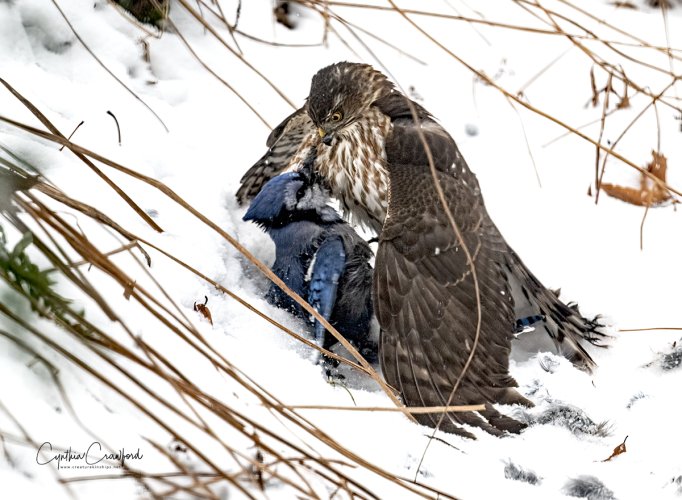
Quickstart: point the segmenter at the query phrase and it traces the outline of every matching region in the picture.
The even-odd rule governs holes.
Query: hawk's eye
[[[343,116],[341,112],[336,112],[331,115],[331,121],[334,122],[340,122]]]

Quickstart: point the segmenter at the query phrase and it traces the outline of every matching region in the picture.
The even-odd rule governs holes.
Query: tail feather
[[[599,321],[599,317],[590,320],[582,316],[575,303],[565,304],[559,298],[559,292],[545,288],[523,263],[514,252],[510,250],[510,257],[507,263],[507,278],[510,283],[515,305],[515,314],[517,318],[535,318],[542,315],[542,320],[533,322],[533,327],[538,331],[544,331],[551,338],[559,353],[565,357],[580,369],[591,372],[597,365],[580,341],[585,341],[597,346],[603,346],[604,342],[609,336],[600,330],[603,326]]]

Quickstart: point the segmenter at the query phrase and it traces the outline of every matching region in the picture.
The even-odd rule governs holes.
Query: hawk
[[[243,219],[260,225],[276,244],[276,258],[272,268],[273,272],[298,294],[303,297],[371,362],[377,361],[377,343],[369,336],[373,312],[371,292],[372,286],[372,268],[369,262],[373,254],[368,244],[339,215],[328,203],[328,193],[312,180],[305,167],[302,171],[284,173],[267,182],[252,202]],[[266,297],[268,302],[305,319],[310,315],[276,285],[272,283]],[[315,319],[314,326],[316,344],[326,349],[333,347],[338,341]],[[326,358],[324,363],[327,373],[337,364]],[[312,154],[308,162],[315,160]]]
[[[604,336],[596,321],[583,318],[576,307],[562,303],[555,292],[544,287],[507,243],[487,212],[477,181],[452,138],[427,110],[400,93],[386,76],[369,65],[343,62],[320,69],[313,77],[306,104],[291,115],[269,135],[267,154],[245,174],[238,195],[242,200],[257,192],[262,181],[286,169],[300,169],[311,147],[317,149],[313,169],[350,218],[379,234],[373,282],[374,309],[381,328],[379,355],[384,378],[399,392],[406,406],[434,406],[485,403],[485,411],[479,412],[416,415],[418,422],[467,437],[475,437],[462,424],[479,427],[494,435],[520,431],[525,425],[498,412],[493,403],[533,405],[515,389],[518,385],[509,372],[510,346],[518,327],[517,318],[533,318],[533,328],[550,336],[558,351],[579,367],[589,371],[596,365],[580,341],[599,345]],[[477,326],[481,328],[472,359],[456,392],[452,391],[475,345]],[[431,163],[449,208],[446,212],[434,184]],[[458,229],[458,235],[450,222],[450,213]],[[467,253],[475,266],[475,280]]]

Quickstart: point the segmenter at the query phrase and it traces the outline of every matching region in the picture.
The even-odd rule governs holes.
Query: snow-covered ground
[[[235,34],[244,59],[265,75],[298,107],[305,100],[311,76],[324,65],[341,60],[365,61],[383,68],[448,128],[480,181],[489,211],[511,245],[547,287],[561,288],[564,300],[578,300],[585,315],[605,314],[613,323],[611,349],[590,349],[600,367],[592,376],[579,371],[565,360],[546,353],[516,360],[511,370],[525,394],[538,405],[527,416],[538,421],[520,435],[500,439],[478,432],[476,442],[441,433],[428,447],[430,430],[411,423],[400,414],[314,410],[300,411],[343,446],[397,476],[413,478],[460,498],[561,498],[570,493],[588,498],[659,499],[682,497],[682,437],[677,419],[682,405],[682,353],[664,359],[682,335],[681,331],[618,332],[621,328],[682,327],[681,292],[682,215],[671,206],[649,210],[640,235],[644,209],[601,195],[598,205],[587,193],[594,180],[596,146],[555,124],[509,100],[393,12],[331,6],[332,11],[368,32],[357,31],[362,43],[337,22],[323,46],[324,19],[301,6],[293,8],[294,31],[273,22],[271,1],[241,2],[240,31],[281,44],[314,44],[310,47],[273,46]],[[244,211],[233,198],[242,173],[263,154],[269,129],[230,89],[198,63],[175,32],[150,37],[105,0],[0,0],[0,76],[35,104],[66,136],[83,120],[72,141],[166,184],[267,264],[275,257],[271,241],[257,227],[240,221]],[[268,283],[231,245],[157,191],[111,169],[104,170],[166,231],[157,235],[121,199],[71,153],[0,122],[0,144],[21,155],[69,195],[99,208],[125,227],[164,248],[291,329],[301,333],[304,326],[262,299]],[[151,249],[153,275],[217,351],[286,404],[353,406],[349,391],[358,406],[392,406],[388,398],[367,380],[350,377],[348,390],[327,383],[300,343]],[[593,62],[566,37],[440,18],[412,16],[450,51],[515,95],[522,90],[526,102],[574,127],[594,122],[580,131],[597,140],[604,95],[593,108],[590,75]],[[0,336],[0,481],[0,498],[68,497],[58,480],[94,472],[38,465],[35,445],[12,441],[11,436],[30,436],[34,442],[81,450],[94,440],[74,419],[42,364]],[[622,64],[630,80],[657,96],[670,81],[667,71],[682,75],[682,62],[653,49],[637,47],[632,35],[658,47],[677,47],[676,57],[682,56],[682,15],[671,10],[666,26],[659,10],[617,8],[612,1],[584,0],[573,2],[623,30],[621,34],[573,10],[566,1],[546,0],[544,7],[566,14],[610,41],[627,42],[614,47],[661,70],[635,63],[596,42],[576,39],[611,63]],[[38,348],[57,368],[80,422],[114,449],[141,450],[145,457],[130,465],[150,473],[177,470],[147,439],[168,447],[174,439],[117,394],[45,347]],[[133,302],[125,300],[123,289],[94,268],[88,274],[137,336],[161,351],[199,387],[281,434],[334,456],[314,439],[276,419]],[[170,18],[199,57],[274,126],[293,109],[272,87],[174,2]],[[629,130],[615,151],[644,167],[655,149],[668,156],[668,185],[682,188],[682,134],[679,108],[682,86],[677,84]],[[459,0],[412,2],[412,7],[511,25],[550,29],[534,2],[491,0],[474,5]],[[70,489],[80,498],[132,498],[146,494],[130,479],[71,482]],[[651,100],[629,87],[631,107],[608,116],[602,142],[611,144]],[[382,498],[402,498],[409,493],[361,469],[345,470]],[[39,126],[37,120],[3,87],[0,93],[0,115]],[[637,187],[640,174],[611,157],[604,180]],[[132,345],[122,328],[84,302],[86,316],[111,335]],[[56,5],[100,61],[158,114],[168,130],[93,58],[66,23]],[[120,244],[81,215],[77,220],[103,252]],[[220,463],[224,453],[188,425],[183,436]],[[582,476],[595,476],[612,495],[590,496],[573,481]],[[273,480],[263,493],[249,485],[254,496],[290,498],[294,492]],[[208,1],[201,12],[230,48],[236,48],[226,28],[210,16]],[[34,322],[64,345],[83,350],[62,332],[38,320]],[[246,440],[227,428],[223,438],[246,453],[254,454]],[[191,309],[207,295],[213,327]],[[510,477],[515,467],[534,472],[538,481],[524,482]],[[135,282],[152,286],[141,268],[127,265]],[[119,373],[101,368],[119,388],[130,386]],[[559,403],[578,409],[559,415],[542,413]],[[221,0],[223,11],[233,20],[238,1]],[[598,66],[594,70],[597,89],[606,85],[607,74]],[[627,436],[627,452],[603,462]],[[16,325],[0,319],[0,329],[25,336]],[[555,18],[568,33],[585,34],[579,27]],[[222,485],[215,491],[236,498],[242,493]],[[63,283],[59,292],[77,299],[76,290]],[[120,144],[109,110],[116,116],[122,130]],[[174,391],[160,385],[154,388],[172,398]],[[16,301],[9,304],[25,314],[28,308]],[[613,87],[622,95],[623,83],[614,78]],[[404,54],[369,35],[398,46]],[[612,94],[610,110],[619,102]]]

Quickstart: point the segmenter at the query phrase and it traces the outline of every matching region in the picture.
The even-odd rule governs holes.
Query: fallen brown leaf
[[[206,305],[208,301],[208,297],[206,295],[204,304],[196,303],[195,301],[194,306],[194,311],[199,312],[202,316],[203,314],[204,318],[208,320],[211,325],[213,325],[212,317],[210,311]]]
[[[625,443],[628,437],[629,436],[626,436],[623,442],[616,447],[614,449],[612,453],[609,457],[604,460],[601,462],[605,462],[609,461],[615,457],[626,452],[627,451]]]
[[[645,175],[641,173],[640,184],[640,188],[627,187],[608,183],[604,183],[600,186],[608,195],[634,205],[650,207],[660,205],[672,199],[668,190],[661,186]],[[664,182],[666,181],[667,165],[667,158],[662,154],[652,150],[653,160],[646,166],[646,170],[654,176]]]

